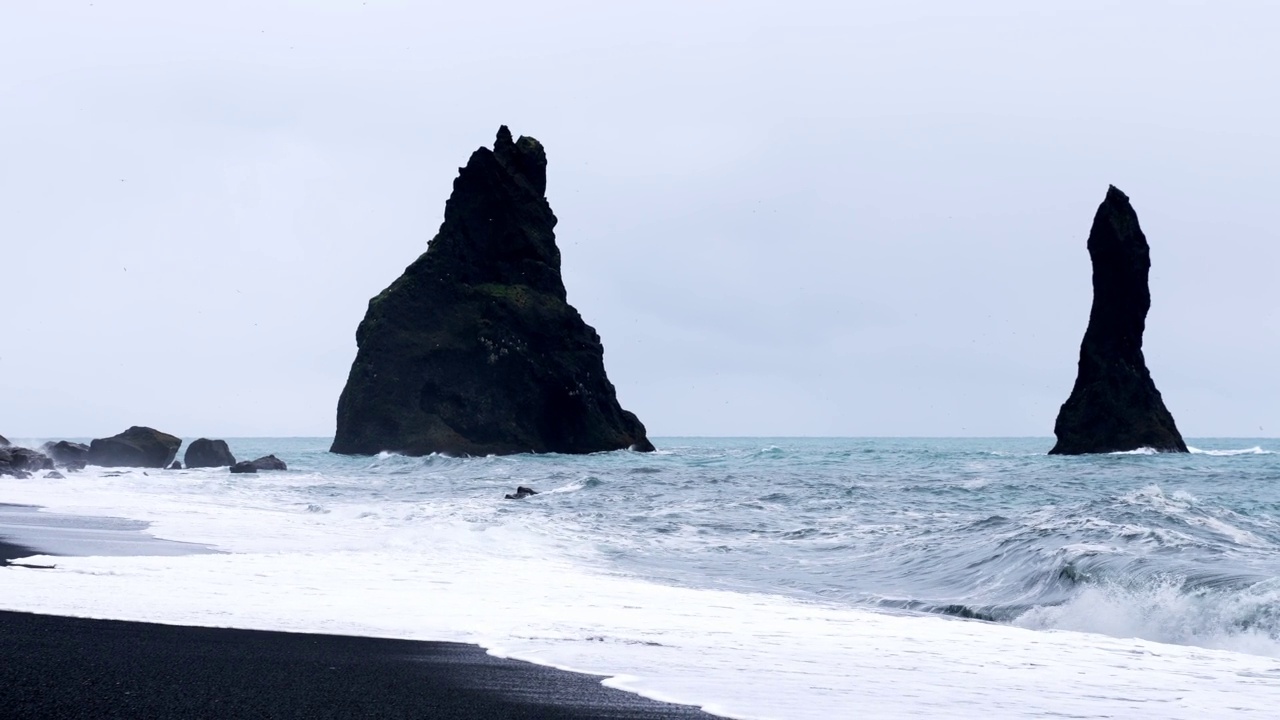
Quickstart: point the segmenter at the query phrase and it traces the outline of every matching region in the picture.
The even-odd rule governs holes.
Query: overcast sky
[[[543,142],[569,300],[603,336],[606,366],[624,407],[636,412],[653,435],[1048,435],[1070,389],[1091,299],[1086,233],[1110,182],[1130,195],[1152,247],[1152,297],[1144,350],[1155,380],[1184,435],[1280,436],[1280,235],[1276,219],[1280,171],[1280,12],[1263,2],[635,2],[93,2],[4,2],[0,7],[0,295],[5,317],[0,349],[0,433],[12,437],[103,436],[140,423],[185,436],[330,435],[366,304],[422,252],[438,228],[456,169],[503,124]]]

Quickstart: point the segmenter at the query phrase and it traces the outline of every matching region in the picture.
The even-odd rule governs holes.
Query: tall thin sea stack
[[[1087,245],[1092,260],[1094,297],[1088,326],[1081,345],[1077,379],[1069,398],[1062,406],[1055,425],[1057,441],[1050,454],[1104,453],[1149,448],[1163,452],[1187,452],[1186,446],[1145,365],[1142,344],[1146,316],[1150,306],[1148,279],[1150,264],[1149,247],[1128,197],[1112,185],[1095,215]]]
[[[653,450],[638,417],[621,408],[605,372],[600,337],[567,302],[553,229],[557,221],[545,197],[546,159],[542,144],[530,137],[515,139],[503,125],[492,149],[478,148],[455,180],[440,230],[426,250],[394,283],[372,300],[356,334],[358,352],[339,400],[333,453],[370,454],[388,450],[416,456],[436,452],[458,455],[507,454],[525,452],[584,453],[620,449]]]

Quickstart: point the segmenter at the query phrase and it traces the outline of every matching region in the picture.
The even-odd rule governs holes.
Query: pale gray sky
[[[1147,362],[1185,435],[1280,435],[1280,240],[1275,210],[1280,168],[1280,12],[1263,2],[506,2],[94,2],[0,4],[0,297],[7,316],[0,348],[0,433],[11,437],[100,436],[141,423],[186,436],[330,435],[366,303],[422,252],[438,227],[456,169],[503,124],[544,142],[569,299],[602,335],[610,378],[653,435],[1048,435],[1070,388],[1091,298],[1086,233],[1109,182],[1130,194],[1152,246],[1152,307],[1146,339]]]

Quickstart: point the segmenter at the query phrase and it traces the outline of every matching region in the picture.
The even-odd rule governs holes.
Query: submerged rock
[[[418,456],[435,452],[459,455],[507,454],[525,452],[583,453],[629,448],[648,451],[653,449],[637,416],[621,408],[605,372],[600,337],[567,302],[554,233],[556,219],[546,199],[546,159],[542,144],[530,137],[514,140],[506,126],[500,128],[493,150],[478,148],[455,180],[440,229],[424,254],[384,291],[372,300],[356,334],[359,349],[339,401],[333,453],[372,454],[385,450]]]
[[[236,464],[236,459],[230,451],[226,442],[222,440],[212,440],[205,438],[199,438],[190,444],[184,454],[184,460],[187,468],[222,467],[229,467]]]
[[[258,458],[252,461],[252,465],[259,471],[283,471],[288,469],[286,463],[278,458],[273,454]]]
[[[287,464],[273,454],[267,456],[261,457],[251,461],[241,461],[234,464],[230,467],[230,472],[235,473],[256,473],[264,471],[282,471],[287,470]]]
[[[91,442],[87,459],[90,465],[109,467],[136,467],[165,468],[173,461],[182,442],[179,438],[147,427],[135,426],[111,438],[95,439]]]
[[[47,473],[43,476],[46,479],[65,479],[65,476],[59,472],[55,470]]]
[[[518,486],[516,492],[512,494],[508,494],[504,495],[504,499],[509,499],[514,500],[523,499],[529,496],[538,494],[537,492],[530,488],[523,486]]]
[[[1093,266],[1093,301],[1089,322],[1081,345],[1077,379],[1070,395],[1061,408],[1055,426],[1057,441],[1050,454],[1076,454],[1127,451],[1148,447],[1163,452],[1187,452],[1187,448],[1148,371],[1142,351],[1142,341],[1150,299],[1148,280],[1150,264],[1149,247],[1128,197],[1112,185],[1096,214],[1087,243]]]
[[[179,470],[183,469],[183,465],[180,461],[174,460],[168,467],[169,470]]]

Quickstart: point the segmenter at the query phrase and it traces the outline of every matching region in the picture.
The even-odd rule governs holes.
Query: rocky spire
[[[1148,284],[1150,262],[1149,247],[1128,197],[1112,185],[1096,213],[1087,244],[1092,261],[1094,297],[1088,326],[1081,345],[1077,379],[1068,400],[1062,406],[1055,425],[1057,441],[1050,454],[1075,454],[1126,451],[1146,447],[1165,452],[1187,452],[1186,446],[1150,375],[1142,351],[1142,338],[1151,301]]]
[[[358,352],[339,402],[333,453],[370,454],[385,450],[417,455],[435,452],[464,455],[546,452],[581,453],[628,448],[653,450],[637,417],[621,408],[604,370],[601,339],[566,300],[554,230],[556,219],[545,197],[547,160],[541,143],[529,137],[514,139],[505,125],[499,129],[493,149],[477,148],[455,180],[440,229],[424,254],[371,303],[357,331]]]

